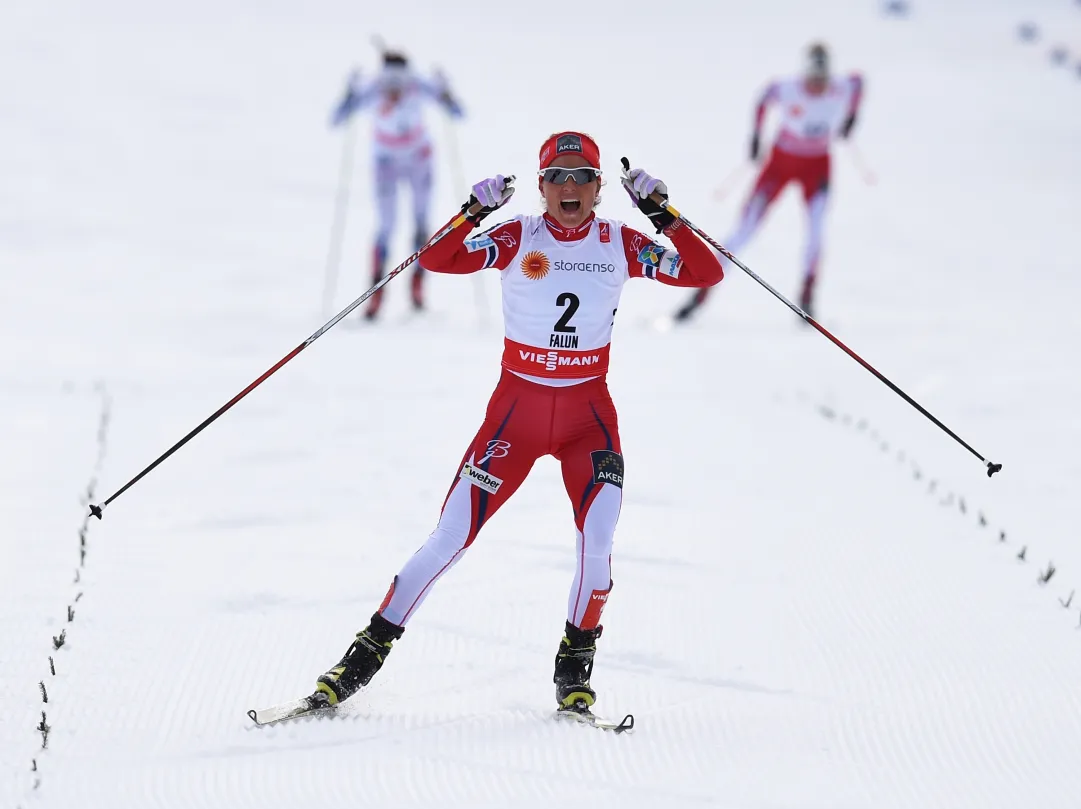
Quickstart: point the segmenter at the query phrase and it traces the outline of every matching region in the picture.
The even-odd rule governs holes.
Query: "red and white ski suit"
[[[462,274],[491,269],[501,272],[505,338],[501,377],[488,405],[484,421],[466,451],[446,497],[437,527],[395,578],[379,611],[391,623],[405,625],[438,579],[460,559],[484,525],[523,482],[536,460],[548,454],[559,459],[575,523],[577,567],[568,602],[567,620],[581,629],[596,628],[611,587],[611,549],[621,505],[624,468],[616,411],[606,385],[611,336],[622,288],[629,278],[648,278],[671,286],[702,287],[716,284],[724,275],[715,254],[678,220],[665,231],[677,249],[668,248],[619,222],[592,217],[575,229],[566,229],[546,215],[516,217],[470,240],[452,233],[425,252],[420,261],[433,272]]]
[[[823,92],[813,94],[802,77],[769,83],[758,103],[755,115],[755,132],[760,132],[769,107],[775,107],[780,117],[778,135],[743,208],[739,225],[722,244],[736,255],[747,245],[764,219],[768,210],[782,191],[793,181],[800,186],[808,214],[808,235],[804,251],[803,276],[805,289],[813,286],[817,274],[822,248],[825,211],[828,203],[831,171],[830,143],[845,121],[858,113],[863,93],[863,80],[859,73],[830,79]],[[695,297],[696,303],[701,304],[709,294],[704,288]]]

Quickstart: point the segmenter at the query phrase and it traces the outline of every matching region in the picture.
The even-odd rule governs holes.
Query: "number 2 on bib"
[[[574,293],[565,292],[558,295],[556,302],[557,307],[567,307],[554,326],[552,331],[564,333],[575,333],[577,328],[569,324],[580,305],[580,300]]]

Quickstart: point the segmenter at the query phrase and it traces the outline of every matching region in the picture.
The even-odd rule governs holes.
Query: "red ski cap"
[[[592,138],[582,133],[569,131],[553,134],[542,145],[539,155],[539,166],[541,170],[546,169],[558,157],[565,154],[578,154],[584,157],[592,168],[600,169],[599,148]]]

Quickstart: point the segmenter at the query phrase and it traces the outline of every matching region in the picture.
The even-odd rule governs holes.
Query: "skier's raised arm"
[[[354,72],[349,78],[344,95],[333,111],[331,117],[331,125],[337,127],[347,122],[352,115],[373,103],[379,97],[379,89],[377,80],[362,81],[358,72]]]
[[[516,248],[521,239],[522,223],[516,219],[496,225],[475,238],[467,238],[469,232],[463,227],[423,252],[419,260],[426,270],[449,274],[468,274],[490,268],[505,270],[516,253]],[[473,185],[467,207],[479,203],[484,206],[479,214],[471,218],[472,225],[477,225],[490,213],[504,204],[514,192],[504,175],[497,175]]]
[[[451,92],[448,81],[442,74],[436,74],[433,80],[417,78],[417,87],[421,94],[442,106],[451,117],[460,118],[464,116],[464,111],[456,96]]]
[[[757,161],[760,153],[761,137],[761,132],[769,106],[779,99],[779,86],[777,82],[770,82],[762,93],[756,106],[750,148],[750,158],[752,162]]]
[[[849,138],[854,127],[857,119],[864,89],[864,81],[862,75],[857,73],[853,73],[848,78],[851,89],[851,94],[846,117],[839,131],[840,138],[845,139]]]
[[[656,195],[668,200],[667,185],[638,168],[629,170],[624,184],[635,205],[647,216],[657,229],[671,240],[676,249],[667,248],[657,243],[647,236],[625,225],[620,228],[630,277],[653,279],[670,286],[697,288],[713,286],[723,279],[723,269],[713,249],[702,241],[678,219],[651,198]]]

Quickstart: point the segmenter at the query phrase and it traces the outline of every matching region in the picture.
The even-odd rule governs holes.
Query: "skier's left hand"
[[[650,175],[640,168],[629,169],[629,163],[625,163],[625,170],[622,180],[624,186],[636,207],[645,214],[656,227],[656,232],[660,233],[675,221],[675,216],[652,199],[651,195],[656,194],[664,200],[668,200],[668,190],[666,184],[661,180]]]
[[[451,117],[460,118],[464,116],[464,112],[460,104],[451,92],[448,80],[441,70],[436,69],[434,76],[434,82],[439,92],[439,102],[444,106]]]
[[[661,196],[667,198],[667,186],[663,181],[648,174],[638,167],[628,171],[623,182],[637,205],[637,199],[644,199],[656,191]]]
[[[440,99],[447,111],[453,118],[463,118],[464,112],[458,101],[450,94],[449,90],[445,90],[441,96]]]
[[[856,113],[851,113],[841,126],[839,133],[841,138],[848,139],[855,124],[856,120]]]

